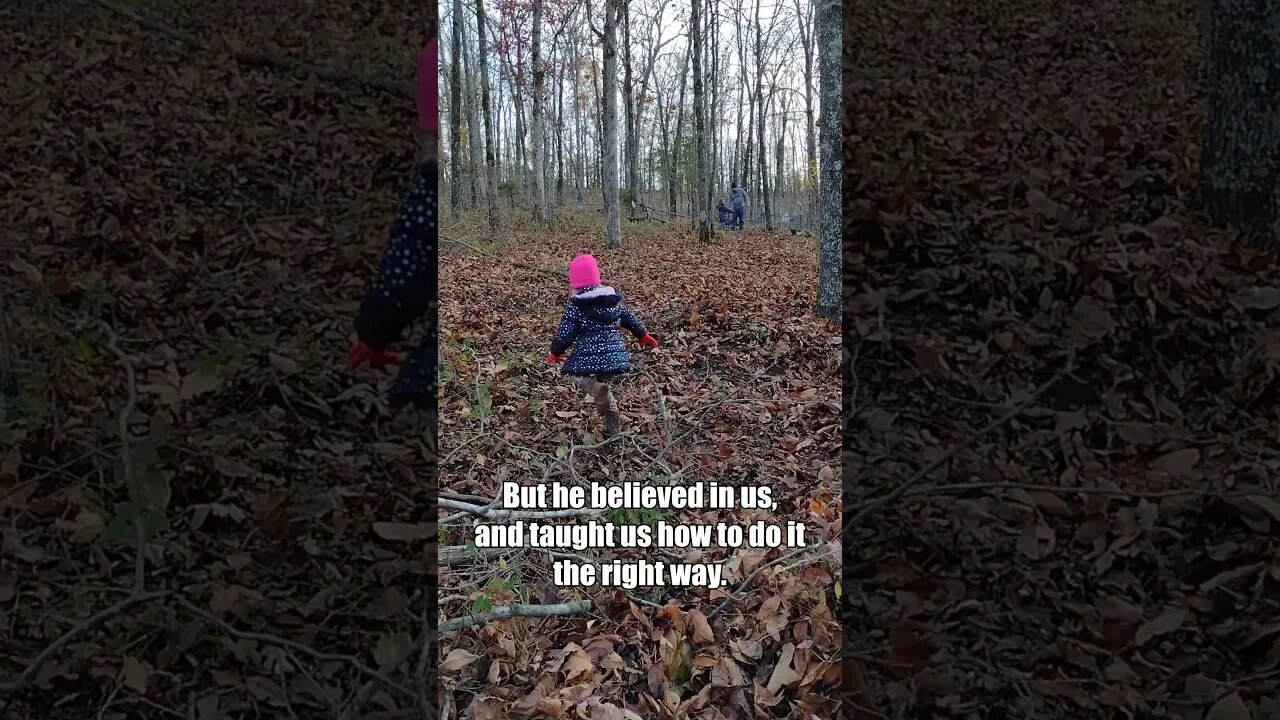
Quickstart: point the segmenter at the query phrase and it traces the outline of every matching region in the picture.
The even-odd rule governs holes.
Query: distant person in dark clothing
[[[747,196],[746,191],[742,188],[734,180],[729,198],[733,214],[733,223],[736,228],[741,230],[744,225],[745,208],[747,203]]]
[[[722,229],[728,229],[731,225],[733,221],[733,213],[726,205],[724,199],[721,199],[716,207],[718,213],[720,225]]]

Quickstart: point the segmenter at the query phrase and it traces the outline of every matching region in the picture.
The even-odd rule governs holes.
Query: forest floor
[[[1274,256],[1233,249],[1230,235],[1207,229],[1193,210],[1204,108],[1193,3],[1014,2],[958,3],[928,0],[910,6],[871,4],[860,10],[849,97],[858,184],[851,254],[846,257],[855,388],[846,542],[863,558],[845,592],[852,718],[1276,717],[1280,706],[1280,570],[1276,562],[1280,515],[1280,422],[1278,407],[1280,272]]]
[[[561,211],[551,232],[535,227],[526,208],[496,245],[488,245],[484,215],[472,210],[442,227],[440,319],[442,328],[441,489],[495,499],[503,481],[576,483],[625,481],[770,485],[779,502],[776,511],[613,511],[605,519],[620,523],[807,523],[810,551],[766,568],[789,551],[720,548],[665,551],[678,562],[723,561],[735,600],[708,588],[639,588],[629,594],[615,589],[554,587],[548,557],[534,553],[500,567],[495,560],[441,570],[442,616],[455,617],[493,605],[592,599],[594,611],[583,616],[497,623],[447,639],[444,680],[476,718],[557,717],[575,709],[604,717],[694,717],[834,717],[840,673],[839,578],[840,449],[838,327],[813,315],[817,286],[816,238],[758,230],[719,234],[710,246],[699,245],[687,222],[624,222],[624,245],[612,251],[603,247],[600,212]],[[584,250],[599,258],[605,281],[621,290],[662,347],[641,353],[630,338],[635,372],[617,386],[625,435],[601,448],[601,422],[592,404],[544,359],[568,298],[567,261]],[[472,538],[469,521],[441,529],[447,545],[463,546]],[[642,558],[664,551],[605,550],[609,560]]]

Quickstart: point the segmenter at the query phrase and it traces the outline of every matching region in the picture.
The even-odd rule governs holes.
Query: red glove
[[[564,359],[563,356],[558,355],[554,354],[547,354],[547,361],[554,364],[563,363]]]
[[[373,349],[363,343],[355,343],[349,351],[347,367],[348,371],[357,369],[366,364],[373,368],[381,368],[400,363],[401,358],[385,348]]]
[[[657,341],[650,335],[646,333],[645,335],[638,340],[639,344],[642,348],[646,347],[655,349],[659,347]]]

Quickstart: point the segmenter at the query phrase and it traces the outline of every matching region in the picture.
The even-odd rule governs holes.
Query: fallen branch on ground
[[[558,278],[564,278],[565,272],[554,270],[540,266],[513,260],[502,257],[496,254],[477,247],[471,244],[443,235],[439,235],[439,240],[443,242],[447,242],[467,248],[479,254],[503,261],[514,266],[532,270]]]
[[[480,561],[490,557],[516,554],[522,552],[528,548],[482,548],[467,546],[438,546],[437,564],[441,566],[449,566],[462,563],[469,560]]]
[[[532,617],[537,618],[563,616],[585,612],[591,609],[593,603],[588,600],[550,605],[515,605],[500,607],[490,612],[465,616],[444,621],[439,626],[438,630],[441,635],[476,625],[486,624],[496,620],[517,617]]]
[[[959,494],[976,490],[1019,490],[1031,492],[1046,492],[1056,494],[1089,494],[1141,499],[1162,499],[1191,496],[1210,497],[1221,499],[1242,499],[1254,496],[1267,496],[1267,491],[1261,489],[1254,491],[1227,491],[1211,488],[1183,488],[1158,491],[1140,491],[1117,488],[1090,486],[1072,486],[1011,482],[977,482],[940,485],[919,486],[906,493],[906,497]],[[870,504],[866,503],[858,509]]]
[[[437,654],[435,639],[435,633],[431,625],[432,613],[423,610],[421,626],[421,636],[419,640],[420,650],[415,669],[415,675],[418,686],[418,705],[425,718],[436,717],[435,710],[430,692],[435,683],[428,681],[426,667],[431,657]],[[447,718],[449,710],[445,709],[441,716]],[[428,599],[424,604],[429,610],[430,604]]]
[[[419,694],[365,664],[353,655],[326,653],[316,650],[302,643],[275,635],[240,630],[197,606],[185,598],[168,591],[132,594],[75,625],[52,642],[34,658],[16,679],[0,684],[0,695],[13,695],[27,688],[38,674],[42,666],[84,632],[140,604],[172,597],[177,604],[190,613],[218,627],[233,637],[266,643],[300,652],[320,662],[336,661],[349,665],[371,679],[400,692],[409,698],[418,698]]]
[[[84,632],[129,609],[138,604],[166,597],[168,592],[132,595],[93,615],[71,628],[48,645],[29,663],[27,668],[13,681],[0,684],[0,694],[12,694],[21,691],[32,682],[43,665],[54,655],[65,647],[73,640]]]
[[[261,53],[249,53],[233,51],[231,56],[243,64],[283,70],[303,75],[310,74],[324,80],[340,84],[356,85],[375,90],[406,100],[413,100],[416,94],[411,87],[376,78],[364,77],[323,68],[287,58]],[[206,52],[210,51],[209,45],[195,36],[175,29],[106,0],[89,0],[94,4],[131,20],[141,26],[181,42],[191,48]]]
[[[217,626],[227,633],[237,638],[262,642],[298,651],[320,662],[336,661],[349,665],[371,679],[377,680],[387,687],[397,690],[409,698],[417,698],[417,692],[393,680],[377,670],[368,666],[355,656],[322,652],[296,641],[270,634],[239,630],[235,627],[198,607],[182,596],[175,596],[175,601],[189,612]]]
[[[732,601],[737,600],[737,595],[748,587],[749,583],[764,570],[811,551],[819,546],[813,545],[798,548],[775,559],[759,566],[740,581],[714,609],[708,614],[708,618],[714,617],[727,608]],[[814,560],[834,553],[829,551],[818,556]]]
[[[438,498],[438,506],[447,510],[455,510],[490,519],[543,519],[572,517],[601,514],[605,510],[590,508],[575,509],[571,508],[555,510],[512,510],[475,505],[446,498]]]
[[[844,523],[842,533],[849,533],[879,509],[898,500],[925,481],[934,471],[949,461],[962,450],[1019,416],[1026,408],[1030,407],[1046,392],[1074,367],[1074,354],[1069,350],[1064,366],[1047,381],[1038,387],[1026,398],[1000,417],[954,446],[907,480],[882,496],[865,504]]]
[[[132,464],[129,423],[137,405],[137,390],[135,370],[132,362],[119,346],[117,336],[113,328],[105,322],[98,321],[98,325],[107,336],[107,345],[125,371],[126,377],[126,401],[119,411],[117,428],[121,445],[121,455],[122,469],[130,499],[133,503],[133,519],[135,538],[135,566],[134,570],[133,595],[138,596],[145,592],[146,567],[145,550],[146,546],[145,529],[142,522],[142,512],[143,500],[141,487]]]

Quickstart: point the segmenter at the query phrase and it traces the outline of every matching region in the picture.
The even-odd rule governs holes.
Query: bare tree
[[[468,207],[479,206],[482,197],[486,196],[483,172],[484,162],[482,153],[484,143],[483,130],[479,121],[478,100],[479,95],[477,74],[474,68],[474,60],[467,44],[465,24],[462,29],[463,36],[462,40],[464,48],[463,58],[465,62],[464,72],[467,91],[463,99],[466,115],[467,144],[469,153],[468,174],[470,182],[470,199]]]
[[[756,0],[754,24],[755,28],[755,47],[756,75],[755,95],[757,111],[757,133],[758,147],[760,195],[763,207],[766,229],[772,230],[772,202],[769,189],[768,154],[765,138],[766,132],[766,97],[763,91],[765,74],[766,56],[765,52],[772,44],[766,42],[766,38],[772,39],[773,30],[780,13],[775,10],[771,15],[767,34],[761,22],[760,13],[762,0]]]
[[[707,201],[709,190],[706,162],[706,140],[704,110],[703,64],[703,47],[700,24],[702,0],[691,0],[692,11],[690,25],[691,54],[693,59],[693,101],[697,178],[696,200],[697,210],[694,214],[697,222],[697,233],[700,242],[707,243],[711,242],[710,206]]]
[[[606,218],[605,229],[605,238],[607,246],[612,248],[621,247],[621,224],[619,202],[619,178],[617,136],[617,23],[624,0],[605,0],[605,14],[603,36],[603,67],[602,74],[603,116],[602,143],[603,157],[602,180]]]
[[[461,175],[462,159],[462,114],[461,110],[462,98],[461,86],[462,84],[461,63],[462,47],[462,0],[453,0],[451,64],[450,113],[450,205],[453,216],[457,217],[462,201],[462,180]]]
[[[586,135],[585,126],[582,120],[582,107],[584,100],[580,84],[583,68],[583,61],[581,53],[581,25],[576,30],[574,36],[573,85],[574,100],[573,105],[573,116],[575,128],[575,173],[576,201],[580,205],[585,204],[586,188]]]
[[[817,302],[817,314],[837,323],[841,317],[842,259],[841,126],[841,47],[842,25],[841,6],[839,0],[819,0],[816,15],[816,28],[820,69],[821,115],[821,189],[822,217],[819,244],[819,284]]]
[[[803,76],[804,80],[806,161],[803,178],[808,191],[809,202],[805,214],[812,217],[817,215],[817,161],[815,124],[813,94],[813,16],[814,8],[811,3],[801,4],[801,0],[795,0],[797,27],[803,52],[804,64]]]
[[[490,87],[486,59],[489,49],[486,44],[484,0],[475,0],[478,42],[478,69],[481,87],[481,104],[483,111],[485,131],[485,151],[488,176],[487,189],[488,214],[490,231],[495,237],[500,225],[500,212],[498,200],[498,172],[492,116],[493,112],[490,100]]]
[[[549,214],[545,181],[545,147],[546,141],[543,117],[545,74],[541,49],[541,38],[543,14],[543,0],[532,0],[533,6],[531,53],[532,67],[532,117],[531,122],[532,132],[530,140],[534,181],[534,204],[535,218],[541,223],[549,222]]]

